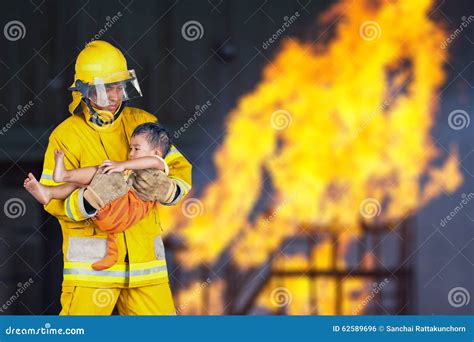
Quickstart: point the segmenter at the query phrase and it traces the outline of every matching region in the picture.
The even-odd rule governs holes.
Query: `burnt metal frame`
[[[260,293],[270,281],[293,277],[307,277],[310,281],[309,294],[308,299],[311,307],[315,308],[317,304],[315,283],[317,279],[323,277],[331,277],[337,279],[335,310],[335,314],[342,314],[343,279],[351,277],[360,277],[372,282],[378,282],[386,278],[395,284],[395,305],[391,307],[385,307],[384,303],[391,295],[382,289],[375,296],[375,301],[384,305],[373,306],[375,310],[363,313],[368,314],[414,314],[416,304],[412,295],[414,288],[414,275],[410,252],[414,243],[414,239],[412,219],[408,218],[396,224],[378,225],[371,225],[361,224],[362,230],[357,247],[357,268],[340,270],[336,264],[340,242],[337,233],[318,229],[317,233],[302,235],[306,239],[308,260],[311,260],[311,252],[317,243],[315,237],[321,234],[329,235],[332,240],[332,265],[330,269],[320,270],[311,268],[302,270],[286,270],[278,269],[273,263],[276,253],[272,254],[267,263],[270,269],[257,286],[249,298],[243,303],[237,303],[237,298],[241,296],[247,283],[256,279],[255,273],[262,274],[261,269],[255,268],[242,273],[232,262],[227,263],[223,270],[222,278],[227,283],[224,298],[227,304],[223,313],[227,315],[242,315],[249,314],[254,309],[255,303]],[[380,264],[381,254],[381,243],[385,238],[387,234],[396,234],[400,236],[398,250],[398,262],[393,268],[388,269]],[[360,267],[362,259],[368,251],[374,254],[375,266],[371,269]],[[201,314],[206,314],[209,306],[209,291],[206,287],[201,294]],[[166,244],[168,253],[174,255],[185,247],[181,244],[171,243],[167,238]],[[174,263],[169,263],[172,277],[180,284],[183,275],[178,266],[173,270]],[[211,272],[206,266],[200,266],[199,271],[199,278],[203,281],[208,278]],[[285,315],[285,306],[277,309],[273,314]],[[172,285],[176,289],[173,279],[171,279]]]

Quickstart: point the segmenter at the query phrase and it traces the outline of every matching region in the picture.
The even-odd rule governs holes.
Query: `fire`
[[[179,304],[176,308],[178,314],[196,315],[200,315],[204,314],[209,315],[215,315],[224,314],[220,311],[224,307],[220,296],[224,289],[224,284],[222,280],[213,281],[207,280],[203,282],[193,282],[186,290],[180,291],[176,299]],[[207,304],[202,300],[205,295],[208,299]]]
[[[382,2],[374,5],[372,1],[344,1],[334,6],[320,18],[324,22],[337,20],[332,38],[326,43],[316,41],[311,43],[286,40],[274,60],[264,68],[262,80],[254,91],[242,98],[227,119],[227,133],[224,142],[214,155],[217,177],[204,191],[200,199],[203,209],[202,215],[178,223],[175,213],[165,215],[170,227],[177,227],[187,246],[188,250],[180,260],[189,269],[202,263],[212,264],[230,247],[234,263],[243,269],[259,266],[287,239],[300,233],[303,227],[309,227],[314,234],[321,227],[339,232],[350,230],[355,235],[362,220],[371,223],[397,222],[415,212],[441,192],[452,192],[463,182],[454,150],[439,168],[432,165],[440,159],[440,153],[430,135],[437,106],[437,93],[444,81],[443,63],[447,52],[439,48],[446,34],[429,16],[432,0]],[[263,197],[265,180],[271,183],[271,200],[267,204],[267,211],[255,214],[254,210]],[[331,301],[334,290],[334,278],[317,284],[317,293]],[[307,280],[299,279],[286,284],[294,294],[307,298]],[[364,282],[349,279],[348,292],[359,289],[363,297]],[[294,298],[298,303],[292,313],[308,312],[300,298]],[[332,314],[327,303],[318,302],[319,313]],[[344,254],[340,253],[337,266],[345,268]],[[261,296],[259,304],[268,304],[268,293]],[[300,257],[292,261],[304,267],[305,261]],[[331,256],[327,254],[316,263],[324,264]],[[349,313],[356,303],[352,303],[345,311]],[[324,243],[316,248],[325,251]]]

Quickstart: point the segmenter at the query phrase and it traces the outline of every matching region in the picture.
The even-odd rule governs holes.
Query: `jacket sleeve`
[[[97,212],[88,213],[85,208],[83,194],[85,188],[80,188],[75,190],[64,200],[53,199],[47,204],[43,206],[46,211],[60,220],[69,222],[82,221],[94,216]],[[55,163],[54,158],[54,149],[61,149],[64,153],[64,162],[66,169],[73,169],[79,167],[79,159],[64,142],[57,138],[55,133],[53,132],[50,137],[47,149],[45,154],[42,174],[39,182],[44,185],[52,186],[62,184],[54,182],[52,176]]]
[[[179,193],[173,201],[166,205],[174,205],[178,204],[183,197],[191,190],[192,184],[192,166],[186,158],[178,151],[174,145],[172,145],[170,150],[166,156],[165,155],[165,160],[169,167],[169,177],[174,180],[175,180],[179,189]]]

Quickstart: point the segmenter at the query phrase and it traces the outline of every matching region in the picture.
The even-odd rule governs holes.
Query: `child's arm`
[[[161,158],[157,156],[147,156],[135,159],[122,162],[118,162],[107,160],[103,162],[100,166],[104,170],[101,172],[108,174],[114,172],[122,172],[127,169],[132,170],[140,170],[152,168],[161,170],[168,174],[168,167],[165,161]]]

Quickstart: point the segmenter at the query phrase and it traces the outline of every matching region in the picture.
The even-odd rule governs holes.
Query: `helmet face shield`
[[[83,88],[77,90],[81,91],[82,95],[90,100],[95,104],[101,107],[105,107],[117,105],[124,101],[127,101],[134,98],[141,97],[142,93],[134,70],[126,70],[109,75],[106,77],[95,77],[91,83],[87,85],[87,89]]]

